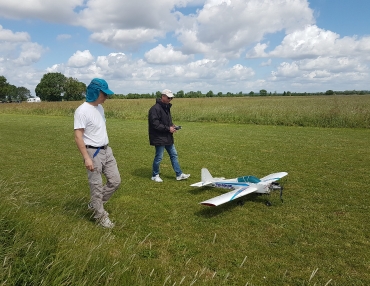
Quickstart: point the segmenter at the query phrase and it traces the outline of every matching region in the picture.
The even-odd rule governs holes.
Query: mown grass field
[[[212,99],[207,102],[175,99],[173,111],[176,122],[184,127],[175,136],[182,170],[192,174],[188,181],[176,181],[168,156],[162,161],[161,176],[165,182],[160,184],[150,181],[154,149],[148,144],[146,114],[153,101],[135,100],[107,101],[106,110],[109,117],[107,121],[110,142],[118,162],[123,181],[122,185],[106,206],[117,226],[110,231],[96,226],[87,207],[89,192],[82,160],[73,140],[73,109],[81,103],[4,104],[0,106],[0,151],[1,163],[0,181],[1,207],[0,237],[1,285],[351,285],[370,285],[369,229],[368,224],[370,198],[368,194],[370,159],[368,117],[369,98],[364,96],[349,104],[347,96],[333,99],[340,107],[330,122],[335,123],[339,117],[346,119],[356,105],[361,112],[352,116],[368,123],[358,128],[342,128],[303,127],[311,124],[247,124],[229,119],[223,122],[209,119],[213,116],[205,114],[202,122],[199,114],[207,111],[206,106],[214,106],[207,112],[228,116],[224,109],[245,111],[238,100],[227,99],[217,108]],[[289,173],[285,182],[284,203],[280,202],[278,192],[271,195],[272,207],[265,206],[263,197],[251,195],[246,197],[242,207],[233,202],[216,208],[201,206],[198,202],[223,193],[221,189],[199,189],[188,186],[200,180],[201,167],[207,167],[214,176],[235,177],[241,175],[263,176],[273,172],[284,171]],[[284,99],[272,103],[266,98],[261,108],[271,104],[281,111],[277,116],[281,117],[285,107],[285,117],[303,118],[304,110],[318,110],[318,115],[331,108],[308,98],[292,98],[292,103]],[[290,114],[292,109],[285,106],[302,105],[306,102],[301,114]],[[317,97],[319,102],[328,98]],[[235,113],[234,119],[243,117]]]

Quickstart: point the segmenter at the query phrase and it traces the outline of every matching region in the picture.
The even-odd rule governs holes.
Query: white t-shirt
[[[85,102],[76,109],[74,116],[74,129],[84,129],[84,133],[83,138],[85,145],[91,145],[97,147],[107,145],[109,141],[106,128],[106,121],[102,105],[94,106],[86,102]]]

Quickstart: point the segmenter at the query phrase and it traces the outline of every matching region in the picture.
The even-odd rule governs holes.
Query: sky
[[[316,92],[354,90],[370,90],[370,1],[365,0],[157,0],[0,0],[0,73],[11,85],[27,87],[35,96],[35,88],[45,73],[58,72],[88,84],[94,78],[104,78],[116,94],[141,93],[151,93],[168,88],[174,92],[185,91],[248,93],[264,89],[270,92]]]

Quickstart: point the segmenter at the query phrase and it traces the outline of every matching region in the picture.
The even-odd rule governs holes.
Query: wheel
[[[271,202],[270,201],[266,201],[265,205],[266,203],[266,206],[272,206]]]

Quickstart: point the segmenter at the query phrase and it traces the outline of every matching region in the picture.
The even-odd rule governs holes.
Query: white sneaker
[[[110,221],[109,217],[106,216],[104,217],[99,221],[99,225],[100,225],[105,228],[113,228],[115,224]]]
[[[190,177],[190,174],[186,174],[182,173],[181,175],[176,177],[176,180],[180,181],[178,180],[184,180]]]
[[[163,182],[163,180],[158,176],[160,175],[157,175],[153,177],[150,179],[156,182]]]

